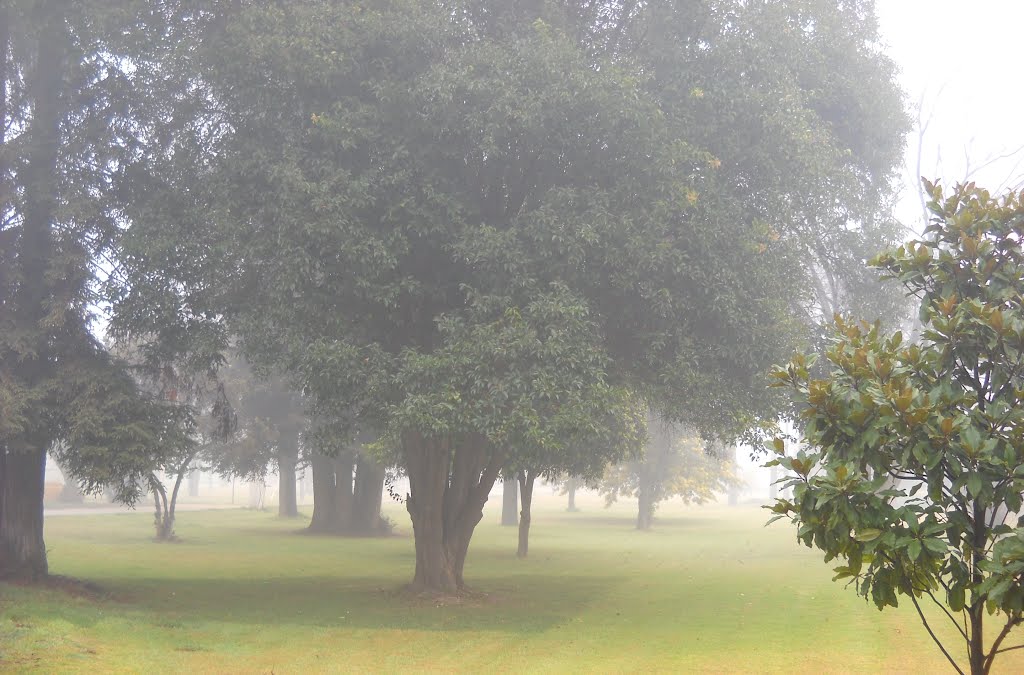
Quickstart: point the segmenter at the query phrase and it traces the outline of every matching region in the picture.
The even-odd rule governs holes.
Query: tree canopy
[[[496,473],[516,451],[564,445],[558,428],[592,429],[607,397],[622,388],[655,403],[666,416],[709,434],[735,434],[775,415],[779,404],[764,392],[762,373],[800,338],[815,268],[800,257],[813,247],[835,254],[838,229],[854,232],[877,217],[901,143],[904,120],[889,61],[879,54],[871,3],[782,2],[600,3],[388,0],[376,3],[254,3],[230,7],[216,37],[187,57],[200,65],[192,112],[171,153],[150,156],[148,195],[124,210],[130,225],[118,251],[125,282],[116,288],[114,329],[163,345],[214,346],[232,333],[252,361],[282,369],[308,394],[319,418],[368,423],[393,437],[413,487],[408,503],[417,538],[417,585],[446,590],[460,588],[467,544]]]
[[[1024,529],[1011,524],[1007,514],[1020,511],[1024,489],[1024,383],[1021,364],[1024,351],[1024,250],[1024,201],[1014,192],[997,198],[969,183],[947,192],[927,183],[933,219],[922,238],[879,256],[873,261],[920,301],[920,318],[924,329],[919,343],[906,343],[899,332],[887,336],[878,326],[839,318],[830,342],[827,376],[818,379],[808,372],[808,359],[800,355],[774,373],[780,386],[791,390],[805,406],[807,450],[773,461],[791,470],[792,499],[778,500],[772,510],[797,524],[799,541],[824,551],[826,561],[840,560],[835,579],[849,579],[881,609],[907,598],[914,604],[931,636],[959,673],[964,671],[928,621],[948,620],[965,645],[970,673],[988,673],[1014,628],[1021,624],[1024,610]],[[996,635],[987,642],[982,630],[988,621],[996,621]],[[936,603],[943,613],[925,615],[920,604]]]

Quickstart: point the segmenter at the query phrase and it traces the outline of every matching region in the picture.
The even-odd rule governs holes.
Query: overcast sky
[[[1021,185],[1024,176],[1024,71],[1020,70],[1024,0],[877,0],[877,8],[887,51],[901,68],[901,83],[913,108],[921,107],[922,119],[929,122],[921,143],[916,129],[908,138],[906,184],[898,212],[902,221],[918,230],[921,219],[916,189],[918,152],[921,148],[921,175],[942,179],[948,186],[963,179],[971,171],[970,179],[993,191]]]

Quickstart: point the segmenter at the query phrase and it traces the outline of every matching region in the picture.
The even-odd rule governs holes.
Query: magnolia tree
[[[1007,515],[1021,510],[1024,476],[1024,198],[1014,193],[996,199],[972,184],[958,186],[947,196],[940,187],[926,183],[933,219],[923,237],[871,261],[920,300],[920,319],[924,328],[919,344],[905,344],[900,333],[885,336],[878,326],[837,319],[828,354],[828,376],[816,380],[809,372],[810,360],[800,355],[774,373],[779,386],[791,389],[804,408],[806,450],[785,458],[783,439],[774,441],[780,456],[769,464],[786,467],[793,498],[777,500],[771,510],[799,525],[798,540],[825,552],[825,561],[839,560],[835,580],[847,579],[880,609],[897,605],[901,596],[912,602],[928,632],[957,672],[988,673],[998,654],[1024,646],[1007,644],[1024,611],[1024,529]],[[960,665],[940,635],[959,635],[966,648],[967,664]],[[937,632],[930,623],[947,620],[953,630]],[[926,613],[922,605],[936,604],[938,612]]]

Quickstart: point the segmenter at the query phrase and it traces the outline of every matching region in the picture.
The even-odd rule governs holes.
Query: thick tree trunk
[[[319,453],[314,453],[311,459],[311,467],[313,482],[313,512],[309,529],[315,532],[330,532],[334,526],[337,510],[335,504],[335,478],[333,460]]]
[[[533,472],[528,471],[524,472],[520,472],[518,480],[521,494],[522,508],[520,520],[519,524],[517,556],[521,558],[527,557],[529,546],[529,533],[531,521],[532,497],[536,476]]]
[[[503,480],[503,494],[501,526],[514,526],[518,524],[518,509],[517,480],[514,478]]]
[[[188,475],[188,493],[190,497],[198,497],[199,495],[201,475],[198,470],[191,470]]]
[[[383,491],[385,476],[385,468],[376,462],[360,453],[357,459],[357,465],[353,496],[352,531],[358,534],[375,534],[381,532],[381,511]]]
[[[298,459],[298,434],[296,433],[282,438],[278,446],[278,454],[277,458],[279,482],[278,498],[279,506],[278,513],[280,517],[292,518],[298,516],[296,487],[296,466]]]
[[[429,438],[415,432],[406,432],[402,437],[403,453],[410,484],[406,503],[413,525],[416,554],[416,568],[411,588],[416,591],[455,593],[465,589],[463,572],[471,537],[482,516],[482,510],[503,461],[503,453],[489,448],[483,438],[460,439],[456,445],[447,437]]]
[[[0,578],[13,578],[36,581],[48,576],[48,567],[43,532],[43,506],[46,454],[42,448],[28,451],[7,453],[0,482]]]

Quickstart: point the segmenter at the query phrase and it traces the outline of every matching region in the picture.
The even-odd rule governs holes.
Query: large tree
[[[123,327],[157,337],[201,333],[213,317],[229,326],[250,358],[285,369],[311,394],[316,414],[383,429],[410,479],[408,506],[416,534],[418,588],[460,590],[468,542],[494,478],[519,448],[560,450],[567,440],[551,433],[550,412],[583,429],[594,425],[594,403],[622,386],[658,403],[671,417],[707,432],[730,433],[776,414],[758,375],[801,332],[789,309],[804,302],[811,276],[798,255],[818,236],[875,207],[858,196],[885,188],[903,124],[887,61],[876,51],[868,3],[599,3],[390,0],[378,3],[253,3],[233,17],[202,70],[217,121],[228,129],[215,156],[190,172],[168,173],[153,194],[179,195],[173,217],[139,204],[123,250],[130,279],[164,281],[164,293],[139,285],[118,299]],[[829,117],[829,106],[848,103],[849,119]],[[805,54],[819,55],[831,65],[805,69]],[[837,183],[856,186],[827,201]],[[835,66],[844,76],[824,77]]]
[[[122,498],[137,497],[136,478],[143,469],[136,456],[146,456],[143,440],[156,444],[169,430],[161,411],[148,405],[121,363],[111,357],[90,331],[98,281],[110,272],[108,257],[120,232],[118,179],[148,135],[143,119],[159,78],[139,57],[146,45],[166,44],[181,36],[177,2],[155,8],[146,3],[75,2],[6,0],[0,4],[0,573],[38,579],[48,573],[41,518],[46,450],[59,453],[73,477],[95,487],[98,479],[117,483]]]

